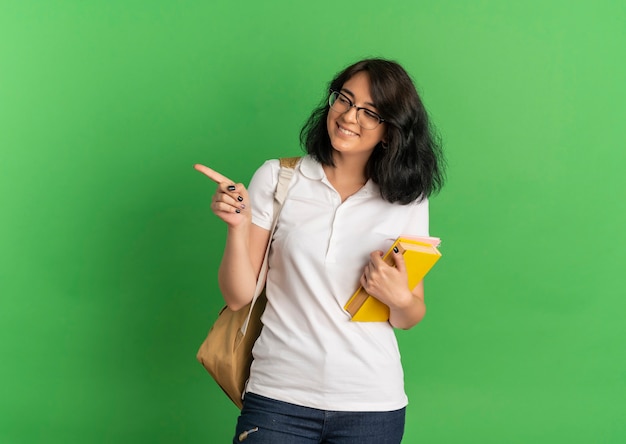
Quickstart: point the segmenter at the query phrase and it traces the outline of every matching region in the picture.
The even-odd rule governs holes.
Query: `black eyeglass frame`
[[[334,109],[333,108],[331,101],[333,94],[336,94],[344,98],[348,102],[349,106],[347,110],[342,113],[348,112],[351,108],[355,108],[357,115],[357,123],[365,129],[369,129],[371,130],[376,128],[382,123],[386,120],[377,113],[366,107],[357,107],[354,103],[350,98],[340,91],[329,89],[329,96],[328,101],[330,109]],[[358,122],[358,114],[360,110],[364,110],[375,117],[379,120],[378,124],[373,128],[366,128],[362,126],[360,122]],[[339,111],[334,110],[338,113]],[[336,101],[332,103],[336,103]]]

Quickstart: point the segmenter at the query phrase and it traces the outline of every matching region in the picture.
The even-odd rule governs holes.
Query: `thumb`
[[[406,266],[403,255],[396,247],[393,251],[392,254],[395,265],[398,270],[403,273],[406,271]]]

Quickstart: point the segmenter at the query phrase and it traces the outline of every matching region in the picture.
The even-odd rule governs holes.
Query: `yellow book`
[[[439,259],[442,255],[437,248],[440,239],[424,237],[420,238],[399,237],[383,257],[384,262],[395,267],[395,262],[393,258],[393,250],[396,246],[403,256],[406,266],[408,277],[408,287],[412,290],[424,277]],[[352,315],[351,321],[368,322],[384,322],[389,320],[389,308],[384,304],[366,292],[361,285],[348,301],[344,308]]]

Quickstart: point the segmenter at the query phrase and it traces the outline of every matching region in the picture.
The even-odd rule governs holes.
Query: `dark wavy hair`
[[[378,143],[366,164],[366,176],[374,181],[379,186],[382,198],[393,203],[407,204],[414,201],[420,201],[441,189],[444,181],[444,158],[439,139],[430,123],[426,110],[409,75],[397,62],[375,58],[362,60],[348,67],[337,75],[329,84],[329,90],[340,91],[343,86],[351,77],[360,72],[365,72],[369,75],[372,98],[380,114],[385,120],[387,127],[386,144]],[[306,152],[323,165],[334,166],[333,151],[326,124],[329,107],[327,95],[323,102],[313,111],[300,131],[300,141]]]

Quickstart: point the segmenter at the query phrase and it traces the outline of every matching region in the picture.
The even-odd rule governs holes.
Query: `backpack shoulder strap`
[[[269,254],[272,241],[272,237],[277,225],[278,218],[288,191],[289,185],[293,176],[294,169],[301,157],[294,157],[292,158],[281,158],[279,175],[277,187],[274,194],[274,200],[273,204],[274,208],[273,222],[270,232],[270,236],[257,281],[255,292],[245,321],[241,328],[241,333],[245,335],[253,311],[252,310],[259,296],[264,288],[267,275]]]
[[[301,157],[293,157],[289,158],[280,158],[280,169],[277,187],[274,196],[274,221],[276,221],[281,208],[286,196],[291,179],[293,175],[295,166],[297,165]]]
[[[297,157],[281,158],[279,159],[280,163],[280,166],[284,168],[288,168],[293,169],[297,164],[300,161],[301,157],[299,156]]]

